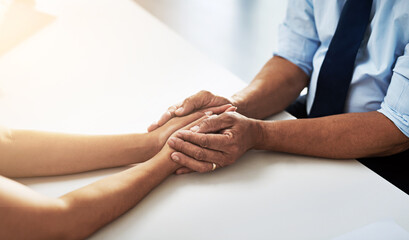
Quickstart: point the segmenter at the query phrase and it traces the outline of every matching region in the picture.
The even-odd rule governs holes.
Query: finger
[[[161,117],[158,121],[157,124],[160,126],[164,125],[167,122],[173,117],[175,116],[174,113],[170,112],[171,111],[166,111]]]
[[[183,130],[187,130],[197,125],[202,121],[208,118],[209,118],[209,116],[200,112],[196,112],[196,113],[191,114],[186,117],[192,117],[191,123],[188,124],[182,128],[180,129]]]
[[[232,106],[228,108],[223,112],[235,112],[237,109],[237,107],[233,106]]]
[[[190,130],[194,132],[202,133],[206,133],[217,132],[224,129],[231,127],[234,125],[234,119],[230,114],[226,113],[216,116],[212,116],[200,122],[200,124],[193,127]]]
[[[148,132],[152,132],[153,131],[159,127],[161,127],[155,122],[151,124],[147,129]]]
[[[194,171],[186,167],[182,167],[178,169],[177,169],[175,173],[178,175],[185,174],[189,173],[194,172]]]
[[[194,111],[200,109],[209,105],[211,101],[215,96],[211,93],[207,91],[201,91],[185,99],[182,104],[174,113],[178,116],[183,116],[189,114]],[[222,104],[218,104],[216,105],[220,105]]]
[[[208,149],[200,147],[189,142],[183,141],[182,139],[174,137],[171,137],[168,141],[169,146],[175,150],[183,153],[197,160],[210,162],[212,163],[216,163],[220,165],[220,161],[224,159],[224,156],[222,152],[211,149]]]
[[[207,112],[210,111],[214,114],[220,114],[226,111],[228,111],[226,110],[232,107],[232,105],[230,104],[224,104],[224,105],[213,107],[207,108],[203,110],[203,112]]]
[[[201,147],[218,151],[223,152],[225,146],[231,142],[231,135],[229,134],[208,134],[198,133],[187,130],[179,130],[175,135],[175,137]]]
[[[168,109],[168,111],[172,114],[174,114],[175,111],[178,107],[177,103],[176,105],[170,106]]]
[[[175,152],[171,154],[171,159],[177,163],[194,171],[202,173],[212,171],[213,168],[213,164],[208,162],[198,161],[180,152]]]

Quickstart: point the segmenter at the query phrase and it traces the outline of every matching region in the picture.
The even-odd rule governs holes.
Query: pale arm
[[[152,157],[161,149],[165,142],[172,133],[198,118],[202,116],[207,112],[221,113],[231,106],[229,105],[223,105],[223,106],[211,108],[183,117],[175,117],[161,127],[150,133],[138,134],[111,135],[103,136],[79,135],[43,132],[28,130],[17,130],[3,131],[0,135],[0,175],[11,177],[23,177],[67,174],[92,170],[119,166],[142,162]]]
[[[43,196],[16,182],[0,176],[0,239],[84,239],[134,206],[155,187],[181,166],[170,160],[170,154],[174,151],[166,144],[159,153],[149,160],[122,172],[113,175],[67,194],[57,199]],[[185,127],[186,130],[207,117],[202,113],[196,113],[182,118],[184,125],[191,123]]]
[[[18,183],[0,176],[0,239],[82,239],[90,235],[134,206],[156,186],[177,169],[178,165],[168,159],[172,149],[166,146],[163,150],[150,160],[122,172],[113,175],[65,195],[57,199],[43,196]]]
[[[158,150],[157,144],[151,136],[147,134],[135,134],[102,136],[78,135],[35,131],[27,130],[11,130],[7,138],[0,141],[0,174],[10,177],[21,177],[65,174],[118,166],[145,161],[154,155]]]

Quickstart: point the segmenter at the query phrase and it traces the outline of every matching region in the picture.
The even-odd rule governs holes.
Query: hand
[[[179,174],[195,171],[202,173],[212,171],[214,162],[217,167],[222,167],[227,166],[233,163],[247,151],[255,146],[262,138],[262,131],[260,121],[248,118],[236,112],[227,112],[217,116],[212,116],[204,120],[198,125],[193,127],[189,130],[182,130],[177,132],[174,137],[169,138],[168,142],[169,146],[176,150],[171,156],[172,160],[185,167],[177,170],[176,173]]]
[[[183,121],[182,122],[186,124],[180,130],[187,130],[197,125],[202,121],[210,116],[214,112],[226,112],[235,111],[237,107],[234,107],[229,104],[218,107],[210,108],[206,109],[204,114],[201,112],[197,112],[184,117],[178,117],[174,118],[162,127],[153,132],[158,132],[162,128],[174,121],[178,119]],[[164,144],[161,150],[155,156],[153,159],[160,159],[165,162],[164,166],[168,165],[169,162],[176,167],[173,171],[174,171],[181,167],[178,163],[172,161],[170,155],[175,151],[168,144]],[[170,136],[175,137],[178,132],[172,132]],[[152,133],[147,133],[150,134]]]
[[[232,104],[232,102],[226,98],[214,95],[207,91],[201,91],[187,98],[181,103],[169,107],[167,111],[163,114],[157,123],[153,123],[152,125],[148,127],[148,132],[152,131],[163,125],[173,118],[177,116],[184,116],[192,113],[196,111],[211,107],[215,107],[227,104]]]
[[[203,109],[203,110],[181,117],[175,117],[171,119],[162,126],[153,131],[148,134],[154,147],[153,149],[155,154],[163,147],[169,137],[176,131],[197,120],[205,115],[219,114],[228,111],[235,111],[236,108],[230,104],[226,104],[221,106]]]

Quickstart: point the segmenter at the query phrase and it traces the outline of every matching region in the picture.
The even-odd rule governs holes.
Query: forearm
[[[17,183],[0,177],[0,208],[0,239],[19,239],[23,238],[38,239],[84,239],[134,206],[156,186],[177,169],[178,165],[168,159],[171,152],[168,147],[166,151],[162,151],[149,161],[140,164],[127,170],[111,176],[69,193],[58,199],[44,197]]]
[[[27,130],[11,130],[7,137],[0,140],[0,174],[12,177],[19,177],[66,174],[104,168],[119,166],[144,161],[152,157],[158,150],[153,141],[144,134],[109,135],[105,136],[77,135],[70,134],[52,133]]]
[[[369,112],[367,113],[351,113],[313,119],[308,119],[290,120],[271,122],[259,122],[262,134],[256,146],[257,149],[261,149],[292,153],[313,156],[343,159],[391,155],[402,151],[409,148],[409,139],[399,131],[399,129],[387,118],[382,114],[378,112]]]
[[[66,221],[73,224],[67,227],[76,232],[80,238],[86,237],[113,220],[135,205],[155,187],[176,170],[178,166],[169,159],[170,153],[160,153],[152,159],[139,165],[125,171],[102,180],[84,188],[75,191],[66,195],[61,198],[68,206]]]
[[[298,97],[303,88],[307,86],[308,82],[308,77],[299,67],[287,60],[279,57],[272,57],[265,65],[250,84],[244,89],[232,96],[232,101],[234,105],[238,107],[237,111],[246,116],[259,119],[265,118],[271,115],[282,111]]]

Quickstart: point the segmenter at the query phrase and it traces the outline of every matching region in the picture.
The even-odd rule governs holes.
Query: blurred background
[[[134,0],[149,12],[180,35],[212,60],[228,69],[234,74],[246,82],[250,82],[266,61],[270,58],[276,46],[277,38],[277,23],[281,22],[285,14],[286,1],[278,0]]]

